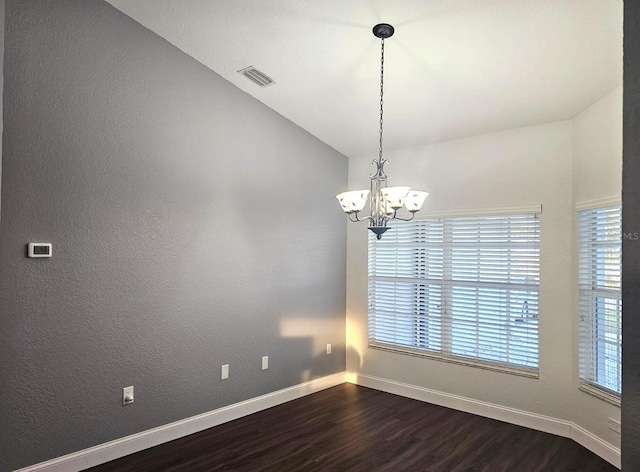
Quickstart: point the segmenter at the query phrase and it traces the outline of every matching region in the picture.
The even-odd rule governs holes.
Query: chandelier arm
[[[373,219],[372,218],[371,216],[363,217],[365,218],[359,218],[358,216],[358,212],[354,213],[356,214],[349,213],[351,214],[348,214],[349,220],[352,222],[363,222],[369,220]]]
[[[409,221],[413,220],[416,212],[411,212],[411,217],[409,218],[402,218],[395,215],[395,212],[394,215],[391,219],[396,219],[402,221]]]

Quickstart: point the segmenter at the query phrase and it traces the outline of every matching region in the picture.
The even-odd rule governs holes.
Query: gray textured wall
[[[640,471],[640,271],[640,241],[623,240],[622,274],[623,278],[622,294],[623,298],[623,381],[622,404],[622,467],[625,472]],[[624,2],[624,74],[623,151],[623,233],[640,233],[640,2],[628,0]]]
[[[97,0],[36,1],[8,0],[6,4],[2,202],[0,242],[0,404],[1,472],[31,464],[236,402],[344,369],[345,265],[346,221],[333,196],[347,186],[347,159],[107,4]],[[53,259],[26,259],[25,244],[30,241],[53,243]],[[121,407],[121,388],[130,384],[136,386],[136,403]],[[220,381],[220,365],[231,364],[231,379]],[[260,356],[270,355],[270,370],[260,371]],[[333,343],[333,356],[321,353],[328,342]]]

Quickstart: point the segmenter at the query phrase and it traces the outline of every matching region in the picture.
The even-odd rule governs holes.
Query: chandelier
[[[376,234],[377,239],[381,239],[383,233],[389,229],[387,223],[392,220],[410,221],[421,208],[428,194],[427,192],[411,190],[408,186],[387,187],[387,182],[389,178],[384,171],[384,165],[388,161],[382,158],[383,133],[384,55],[384,40],[394,35],[394,27],[388,24],[382,23],[373,27],[373,34],[381,40],[380,83],[380,104],[379,149],[378,159],[373,161],[376,166],[376,172],[370,176],[370,190],[359,190],[343,192],[336,196],[343,210],[352,222],[369,221],[369,230]],[[403,206],[411,213],[409,218],[401,218],[397,213]],[[370,216],[360,217],[359,212],[363,210],[368,200]]]

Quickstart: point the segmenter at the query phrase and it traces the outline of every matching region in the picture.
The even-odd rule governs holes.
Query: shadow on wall
[[[355,374],[359,371],[362,366],[362,358],[360,352],[351,345],[347,345],[346,352],[346,361],[345,370],[350,374]]]
[[[302,382],[304,382],[323,377],[337,373],[335,367],[338,363],[331,359],[332,356],[343,356],[345,369],[346,371],[346,358],[348,357],[360,365],[360,358],[359,354],[355,349],[348,347],[345,352],[342,348],[332,351],[332,355],[328,355],[324,352],[317,355],[312,359],[312,364],[310,369],[303,372],[301,379]]]
[[[299,358],[294,362],[296,371],[300,373],[300,382],[306,382],[321,377],[333,374],[344,370],[345,364],[344,337],[340,334],[344,332],[344,319],[337,316],[328,316],[324,317],[316,315],[312,317],[304,316],[293,316],[283,317],[280,321],[280,336],[288,342],[301,343],[310,355],[308,358]],[[331,345],[331,354],[328,354],[328,345]]]

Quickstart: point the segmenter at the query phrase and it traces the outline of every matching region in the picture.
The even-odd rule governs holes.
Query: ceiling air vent
[[[256,84],[261,87],[266,87],[274,83],[275,83],[272,79],[265,74],[252,66],[237,71]]]

